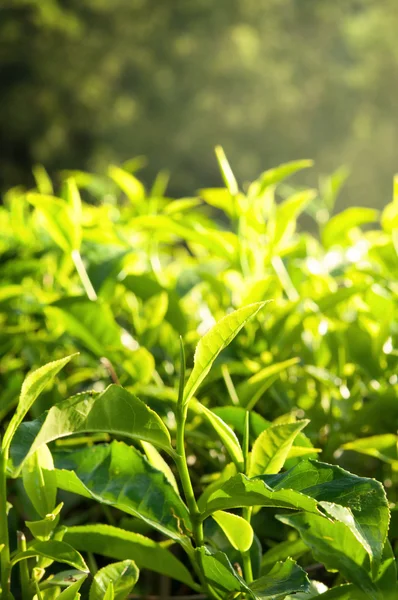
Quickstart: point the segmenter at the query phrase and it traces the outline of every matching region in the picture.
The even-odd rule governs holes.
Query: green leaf
[[[97,524],[72,527],[68,527],[63,539],[81,552],[90,552],[118,560],[131,559],[136,563],[139,569],[148,569],[162,574],[182,582],[191,587],[195,588],[195,584],[187,567],[181,562],[168,550],[159,543],[143,535],[108,525]]]
[[[114,592],[114,587],[112,581],[111,581],[108,586],[108,587],[104,596],[104,600],[114,600],[115,597]]]
[[[191,406],[196,413],[203,415],[210,424],[215,430],[237,468],[240,469],[244,463],[243,453],[238,439],[233,431],[222,419],[209,409],[194,399],[191,404]]]
[[[148,442],[140,441],[149,462],[154,468],[162,472],[165,476],[167,480],[173,487],[177,493],[179,493],[178,486],[174,475],[171,469],[167,463],[153,445]]]
[[[81,579],[86,579],[86,574],[78,570],[72,569],[74,570],[67,570],[55,573],[49,576],[43,583],[50,587],[50,586],[59,587],[63,588],[68,587],[73,583]]]
[[[309,551],[307,546],[300,537],[299,539],[282,541],[275,546],[271,548],[263,555],[261,563],[261,572],[267,571],[278,561],[284,560],[290,557],[296,559],[300,557]],[[76,548],[80,550],[82,548]]]
[[[116,166],[112,165],[108,169],[108,174],[126,195],[132,203],[134,205],[139,205],[145,198],[145,188],[139,180],[130,173]]]
[[[380,561],[389,526],[389,509],[383,486],[375,480],[356,476],[339,467],[311,460],[302,460],[300,463],[285,473],[272,476],[264,476],[264,480],[274,490],[283,490],[287,488],[301,492],[315,499],[319,502],[333,502],[351,510],[356,526],[372,550],[372,555],[376,563]]]
[[[270,221],[267,231],[274,248],[279,250],[290,240],[296,229],[296,221],[298,217],[310,202],[317,194],[316,190],[309,189],[302,191],[296,193],[284,201],[276,207],[275,214]]]
[[[234,463],[229,463],[223,470],[219,475],[217,479],[209,484],[198,499],[197,504],[200,511],[204,511],[205,510],[208,498],[217,490],[222,487],[225,482],[237,474],[237,470]]]
[[[30,409],[38,397],[44,389],[54,378],[58,373],[76,354],[73,354],[64,358],[47,364],[32,372],[26,377],[22,387],[17,408],[12,418],[4,435],[2,446],[3,449],[8,449],[15,432]]]
[[[236,391],[242,406],[248,410],[252,410],[257,402],[265,392],[279,376],[285,370],[299,362],[299,358],[294,358],[279,363],[275,363],[262,369],[247,380],[241,383],[236,387]]]
[[[251,583],[250,588],[254,594],[258,599],[268,599],[277,600],[278,598],[282,600],[288,594],[299,592],[308,592],[310,585],[306,572],[289,557],[285,562],[277,562],[273,567],[270,572]]]
[[[223,511],[217,511],[212,514],[212,517],[218,524],[224,532],[233,547],[241,552],[245,552],[249,550],[253,542],[253,530],[249,522],[237,515]]]
[[[56,498],[57,492],[53,461],[51,453],[47,446],[44,444],[29,456],[23,465],[22,476],[23,484],[29,498],[37,512],[43,518],[48,514],[52,513],[56,503]]]
[[[350,243],[347,236],[351,230],[363,224],[369,223],[377,221],[379,215],[379,211],[370,208],[358,207],[350,207],[331,218],[324,227],[322,233],[322,240],[325,247],[328,248],[334,245]]]
[[[276,516],[280,521],[297,529],[305,542],[311,549],[315,559],[323,563],[328,570],[337,571],[343,575],[347,580],[354,583],[373,599],[380,599],[376,587],[371,579],[369,557],[366,550],[353,533],[344,523],[333,521],[323,516],[307,513],[299,513],[290,515]]]
[[[80,571],[88,573],[89,569],[80,554],[70,545],[62,541],[55,540],[39,541],[35,540],[28,546],[27,551],[19,552],[12,557],[11,562],[12,566],[24,559],[34,557],[40,557],[67,564]]]
[[[145,301],[159,294],[164,291],[166,291],[168,295],[168,306],[165,318],[173,327],[178,332],[182,334],[186,331],[187,326],[185,317],[180,305],[180,300],[175,290],[162,287],[157,281],[146,275],[128,274],[120,283],[133,293],[139,298]]]
[[[92,432],[106,432],[152,443],[172,454],[169,432],[163,422],[157,414],[135,396],[119,386],[112,384],[101,393],[91,392],[86,392],[79,394],[57,404],[34,421],[21,424],[15,436],[11,449],[11,456],[14,467],[14,475],[17,475],[21,466],[26,459],[44,444],[57,439],[77,433]]]
[[[206,578],[209,584],[220,590],[228,593],[235,592],[243,592],[248,594],[253,598],[253,593],[244,581],[236,572],[232,566],[227,556],[222,552],[212,552],[207,548],[203,546],[195,550]]]
[[[79,250],[81,243],[81,234],[80,223],[76,221],[76,217],[73,206],[64,200],[51,196],[33,193],[28,193],[27,196],[28,201],[35,206],[44,222],[43,224],[46,231],[57,245],[65,252],[69,254],[74,250]]]
[[[26,526],[28,527],[34,537],[39,540],[44,541],[49,538],[54,530],[57,526],[59,521],[59,514],[63,506],[63,503],[61,503],[50,513],[45,515],[44,519],[36,521],[25,521]],[[56,486],[56,478],[55,471],[51,471],[54,477],[54,483]]]
[[[59,600],[75,600],[79,597],[77,593],[84,582],[86,578],[87,577],[84,577],[79,579],[73,583],[67,588],[58,595],[57,598]]]
[[[265,430],[257,439],[254,443],[250,458],[249,472],[248,473],[249,477],[254,477],[258,475],[271,474],[276,474],[282,469],[287,458],[294,441],[298,434],[309,422],[308,420],[297,421],[297,422],[278,425],[272,425]]]
[[[268,187],[278,184],[286,178],[303,169],[308,168],[313,166],[313,161],[304,159],[304,160],[293,161],[282,164],[281,165],[266,171],[249,187],[249,195],[262,195]]]
[[[221,146],[216,146],[215,151],[216,155],[222,175],[226,186],[231,196],[237,195],[239,191],[238,185],[229,163],[227,159],[224,151]]]
[[[341,447],[344,450],[351,450],[363,454],[375,457],[385,462],[398,467],[398,436],[394,434],[383,434],[365,438],[361,438],[345,444]]]
[[[106,356],[115,351],[123,349],[121,341],[122,330],[116,322],[109,306],[104,302],[99,299],[95,302],[90,301],[84,296],[78,296],[74,297],[65,297],[45,307],[45,314],[54,321],[56,327],[60,327],[67,331],[70,335],[80,341],[82,345],[98,357]]]
[[[268,302],[259,302],[242,308],[235,311],[223,318],[201,338],[196,348],[194,359],[194,367],[185,386],[183,403],[187,404],[194,394],[210,370],[213,363],[222,350],[231,342],[247,322],[259,312]]]
[[[126,513],[143,520],[156,529],[179,542],[186,541],[185,531],[191,530],[190,518],[186,507],[171,485],[167,481],[162,473],[154,469],[137,449],[120,442],[114,441],[109,445],[99,445],[79,451],[54,456],[57,469],[57,484],[59,488],[111,505]]]
[[[241,435],[244,433],[245,419],[246,409],[240,406],[223,406],[219,407],[213,407],[211,411],[224,420],[232,429]],[[268,427],[272,424],[253,410],[250,410],[249,415],[250,433],[256,438]]]
[[[90,589],[89,600],[103,600],[109,585],[113,583],[113,589],[114,593],[113,598],[116,600],[124,600],[133,589],[139,577],[139,571],[133,560],[124,560],[124,561],[108,565],[98,571],[95,575]]]
[[[250,479],[242,474],[238,474],[228,480],[208,497],[205,510],[202,516],[204,518],[216,511],[251,506],[260,506],[275,507],[291,509],[301,509],[313,512],[317,512],[317,504],[315,500],[305,495],[290,489],[272,490],[265,482],[258,478],[254,479]]]

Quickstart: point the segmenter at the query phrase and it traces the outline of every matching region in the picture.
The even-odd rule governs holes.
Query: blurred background
[[[397,0],[121,0],[2,0],[0,10],[0,65],[1,69],[0,106],[0,190],[19,184],[30,185],[32,164],[42,163],[54,177],[59,169],[84,169],[102,172],[110,162],[119,163],[137,155],[145,155],[148,161],[140,176],[149,185],[158,171],[165,168],[171,172],[169,195],[193,195],[197,188],[221,184],[213,147],[221,143],[240,181],[250,180],[267,168],[292,159],[314,158],[315,168],[304,183],[315,184],[322,174],[330,173],[343,164],[352,172],[339,201],[339,209],[346,205],[382,206],[390,201],[393,175],[398,169],[398,19]]]

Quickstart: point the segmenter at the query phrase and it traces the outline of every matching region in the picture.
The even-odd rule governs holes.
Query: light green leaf
[[[94,353],[98,357],[108,356],[114,351],[123,349],[121,341],[122,330],[116,322],[109,306],[104,302],[100,300],[93,302],[82,296],[65,297],[45,307],[45,315],[54,322],[55,326],[67,331],[72,336],[82,343],[83,347]]]
[[[40,541],[34,540],[28,547],[26,551],[18,552],[12,557],[11,562],[12,566],[24,559],[34,557],[40,557],[67,564],[80,571],[88,573],[89,570],[81,555],[70,545],[62,541],[54,540]]]
[[[69,586],[74,583],[78,580],[86,578],[86,574],[78,570],[72,569],[58,572],[49,576],[45,581],[46,586],[51,586],[64,588]]]
[[[219,475],[217,479],[209,484],[198,499],[197,504],[200,511],[204,511],[205,510],[208,498],[225,483],[229,479],[237,474],[237,470],[234,463],[229,463],[223,470]]]
[[[398,467],[398,436],[394,434],[383,434],[364,438],[360,438],[342,445],[342,450],[351,450],[363,454],[375,457],[383,461]]]
[[[124,561],[110,564],[98,571],[95,575],[90,589],[89,600],[103,600],[106,592],[110,584],[113,586],[114,600],[124,600],[132,590],[138,579],[139,571],[133,560],[124,560]]]
[[[238,185],[224,151],[221,146],[216,146],[215,151],[221,172],[223,178],[226,186],[231,196],[237,195],[239,191]]]
[[[276,474],[282,469],[295,439],[298,434],[309,422],[308,420],[297,421],[297,422],[278,425],[272,425],[265,430],[257,439],[254,443],[250,458],[249,477],[254,477],[258,475],[271,474]]]
[[[115,596],[114,595],[114,587],[112,582],[110,582],[106,591],[104,598],[104,600],[114,600]]]
[[[293,559],[289,558],[283,562],[277,562],[273,567],[270,572],[251,583],[250,587],[256,598],[260,599],[281,600],[288,594],[299,592],[308,592],[310,584],[307,574]]]
[[[35,206],[40,216],[43,220],[43,224],[46,230],[56,244],[65,252],[69,254],[74,250],[79,250],[81,242],[81,232],[80,227],[76,224],[73,212],[73,207],[62,199],[51,196],[33,193],[29,193],[27,196],[28,201]]]
[[[57,492],[53,461],[51,453],[47,446],[44,444],[30,455],[23,465],[22,475],[23,484],[28,496],[39,515],[43,518],[48,514],[52,513],[56,503],[56,498]]]
[[[183,502],[161,472],[153,468],[137,449],[120,442],[113,441],[110,445],[101,446],[99,445],[76,452],[53,456],[55,460],[58,487],[72,493],[78,494],[115,507],[124,512],[144,521],[167,536],[181,543],[186,540],[185,532],[192,530],[188,510]]]
[[[125,436],[132,439],[148,441],[170,453],[174,453],[171,446],[169,432],[160,417],[144,403],[121,387],[116,385],[110,385],[103,393],[87,392],[79,394],[57,404],[35,421],[22,423],[14,438],[11,448],[11,456],[14,468],[14,476],[17,475],[24,461],[33,453],[43,445],[55,440],[75,433],[94,432],[106,432]]]
[[[351,230],[363,224],[369,223],[377,221],[379,215],[379,211],[370,208],[358,207],[350,207],[334,216],[330,219],[324,227],[322,233],[322,240],[325,247],[328,248],[334,245],[345,244],[348,242],[347,236]]]
[[[305,159],[301,160],[288,162],[266,171],[253,183],[251,185],[249,189],[249,195],[262,195],[268,187],[278,184],[286,178],[303,169],[308,168],[313,166],[313,161]]]
[[[148,442],[140,441],[149,462],[154,468],[162,472],[165,476],[168,481],[173,487],[177,493],[179,493],[178,486],[174,475],[171,469],[167,463],[161,455],[153,445]]]
[[[59,514],[63,506],[63,503],[61,503],[50,513],[45,515],[44,519],[36,521],[25,521],[26,526],[28,527],[34,537],[39,540],[44,541],[49,538],[51,534],[57,526],[59,521]],[[56,486],[56,478],[55,471],[52,470],[51,472],[54,478],[54,483]]]
[[[302,191],[296,193],[284,201],[276,207],[275,213],[270,221],[267,232],[274,247],[280,249],[290,240],[296,229],[296,221],[298,217],[306,207],[317,194],[316,190],[309,189]]]
[[[196,413],[203,415],[210,424],[215,430],[237,468],[240,469],[244,463],[243,453],[238,439],[232,429],[218,416],[212,411],[194,399],[192,400],[191,406]]]
[[[212,517],[218,524],[224,532],[233,547],[241,552],[245,552],[249,550],[253,542],[253,537],[254,535],[253,530],[249,522],[237,515],[223,511],[217,511],[212,514]]]
[[[285,370],[299,362],[299,358],[294,358],[279,363],[275,363],[262,369],[247,380],[241,383],[236,387],[236,391],[242,406],[248,410],[252,410],[257,402],[264,393],[280,375]]]
[[[126,195],[134,205],[140,204],[145,198],[145,188],[139,180],[130,173],[116,166],[112,165],[108,167],[108,174]]]
[[[293,490],[287,489],[273,490],[263,481],[260,478],[250,479],[241,473],[229,479],[218,489],[211,494],[207,500],[206,507],[202,516],[204,518],[216,511],[249,506],[260,506],[275,507],[291,509],[300,509],[312,512],[317,512],[317,502],[312,498]]]
[[[187,567],[175,557],[172,553],[157,542],[140,534],[107,525],[98,524],[68,527],[63,539],[81,552],[90,552],[118,560],[131,559],[136,563],[139,569],[148,569],[182,582],[191,587],[195,588],[195,584]]]
[[[86,576],[79,579],[73,583],[67,588],[58,595],[57,598],[59,600],[75,600],[79,597],[77,593],[84,582],[86,578]]]
[[[206,376],[209,372],[214,361],[220,353],[235,337],[247,322],[259,312],[268,302],[261,302],[246,306],[231,313],[222,319],[201,338],[196,348],[194,359],[194,366],[184,390],[184,404],[188,403]]]
[[[44,389],[54,378],[63,367],[77,354],[73,354],[64,358],[47,364],[32,372],[26,377],[22,387],[17,408],[12,418],[4,435],[2,446],[3,450],[8,448],[17,429],[35,401]]]

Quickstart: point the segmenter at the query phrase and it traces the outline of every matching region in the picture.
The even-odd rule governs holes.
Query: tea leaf
[[[57,598],[59,600],[75,600],[80,596],[77,596],[77,593],[84,582],[86,578],[86,576],[85,576],[73,583],[67,588],[58,595]]]
[[[253,542],[253,530],[250,524],[243,518],[237,515],[223,511],[217,511],[212,514],[212,517],[218,524],[224,532],[233,547],[241,552],[245,552],[249,550]]]
[[[136,449],[121,442],[113,441],[110,445],[98,446],[63,455],[55,455],[57,482],[58,487],[67,491],[84,496],[115,507],[124,512],[144,521],[167,536],[182,543],[186,540],[185,531],[192,529],[187,508],[172,486],[167,481],[162,473],[152,467],[144,457]]]
[[[73,354],[62,359],[49,363],[30,373],[24,380],[21,391],[17,408],[12,418],[4,435],[2,446],[3,449],[8,448],[17,429],[35,401],[44,389],[54,378],[58,373],[76,354]]]
[[[322,516],[308,513],[299,513],[292,515],[277,516],[280,521],[297,529],[305,542],[311,549],[316,560],[322,562],[328,570],[338,571],[348,580],[354,583],[374,600],[380,599],[375,584],[371,581],[369,557],[366,550],[347,526],[340,522],[334,522]]]
[[[243,454],[239,441],[231,428],[218,416],[209,409],[197,401],[192,401],[192,408],[199,414],[203,415],[215,430],[237,468],[240,469],[243,465],[244,461]]]
[[[264,393],[279,376],[280,373],[299,362],[299,358],[294,358],[279,363],[275,363],[264,368],[248,379],[237,386],[236,391],[242,406],[248,410],[252,410],[257,402]]]
[[[196,548],[196,554],[200,556],[200,561],[206,578],[210,585],[225,592],[246,592],[250,597],[254,596],[250,589],[244,581],[236,572],[232,566],[226,554],[222,552],[216,552],[212,553],[205,547]]]
[[[57,490],[56,485],[56,478],[53,469],[53,461],[51,453],[45,444],[32,453],[25,462],[22,471],[22,478],[24,487],[34,507],[40,516],[43,517],[52,512],[55,506]]]
[[[196,348],[194,359],[194,366],[184,390],[184,404],[188,403],[210,370],[213,363],[222,350],[233,340],[246,323],[262,309],[269,302],[261,302],[246,306],[231,313],[222,319],[208,332],[201,339]]]
[[[372,479],[358,477],[338,467],[311,460],[302,460],[300,463],[285,473],[273,476],[264,476],[264,481],[275,490],[289,488],[310,496],[320,502],[324,501],[331,502],[349,508],[353,515],[355,525],[367,541],[368,545],[372,552],[372,557],[376,562],[380,561],[388,531],[389,521],[389,513],[387,501],[383,487],[380,483]]]
[[[135,396],[119,386],[111,384],[103,393],[89,392],[79,394],[57,404],[35,421],[22,423],[14,438],[11,448],[11,456],[14,467],[14,475],[17,475],[24,461],[33,453],[43,445],[60,438],[77,433],[92,432],[107,432],[128,437],[133,439],[148,441],[172,454],[169,432],[159,416]]]
[[[35,540],[28,546],[27,551],[19,552],[12,558],[11,563],[13,565],[24,559],[34,557],[41,557],[59,562],[68,564],[80,571],[88,573],[89,569],[80,554],[71,546],[63,541],[53,540],[39,541]]]
[[[269,599],[276,600],[279,598],[282,600],[288,594],[300,592],[308,592],[310,584],[307,574],[293,559],[289,558],[282,562],[276,562],[270,571],[265,575],[254,581],[250,584],[250,588],[257,599]]]
[[[206,508],[203,515],[203,519],[215,511],[250,506],[263,506],[293,509],[303,509],[312,512],[317,512],[317,504],[315,500],[299,492],[289,489],[273,490],[263,481],[259,478],[251,479],[242,474],[238,474],[229,479],[218,489],[211,494],[207,500]]]
[[[113,588],[114,595],[112,597],[116,600],[124,600],[134,587],[138,579],[139,571],[133,560],[124,560],[124,561],[108,565],[98,571],[95,575],[90,589],[89,600],[103,600],[110,584]]]
[[[68,527],[63,539],[81,552],[90,552],[118,560],[129,559],[133,560],[139,569],[149,569],[182,582],[191,587],[196,586],[186,566],[181,562],[169,551],[160,544],[149,538],[139,534],[108,525],[98,524],[72,527]]]
[[[308,420],[296,421],[298,422],[278,425],[272,425],[265,430],[257,439],[254,444],[250,458],[249,477],[253,477],[260,475],[278,473],[282,468],[288,456],[297,435],[309,422]]]

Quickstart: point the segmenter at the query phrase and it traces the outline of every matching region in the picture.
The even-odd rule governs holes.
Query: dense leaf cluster
[[[200,592],[219,600],[237,595],[253,598],[394,599],[398,590],[394,551],[396,540],[397,390],[398,192],[383,212],[355,207],[333,215],[334,203],[342,183],[341,172],[330,177],[321,191],[296,188],[286,178],[311,165],[310,160],[287,163],[266,172],[242,191],[221,148],[216,151],[225,187],[200,190],[199,196],[175,200],[167,197],[162,175],[148,192],[134,174],[135,163],[110,167],[107,178],[80,172],[69,173],[57,192],[43,169],[35,169],[36,189],[10,189],[0,210],[1,237],[0,336],[1,417],[3,425],[1,453],[0,528],[3,600],[11,599],[10,591],[23,599],[126,598],[135,585],[139,593],[158,592],[155,584],[138,575],[149,568],[170,581],[170,593]],[[316,223],[317,235],[300,232],[296,222],[304,213]]]

